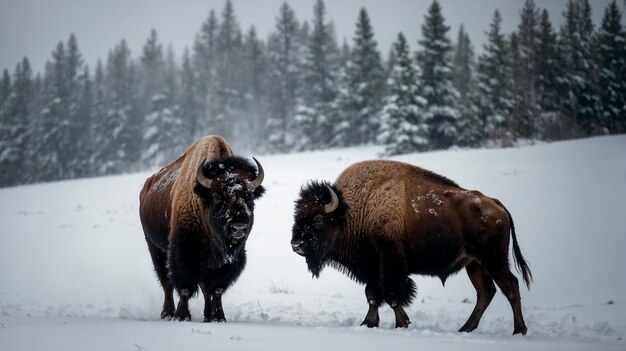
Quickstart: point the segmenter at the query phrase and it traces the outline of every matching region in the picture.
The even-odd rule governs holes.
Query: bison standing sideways
[[[461,331],[469,332],[475,329],[496,291],[494,281],[510,302],[514,317],[514,333],[526,334],[527,328],[523,319],[517,278],[510,271],[508,258],[509,238],[512,238],[514,259],[528,287],[533,277],[519,249],[511,215],[501,203],[478,192],[465,190],[449,179],[418,167],[394,161],[365,161],[350,166],[339,176],[334,185],[323,182],[310,182],[302,188],[296,204],[291,244],[294,251],[305,257],[309,269],[316,277],[328,263],[366,286],[365,293],[370,308],[362,324],[372,327],[379,325],[378,307],[385,301],[390,305],[395,313],[396,327],[407,327],[410,322],[403,308],[411,303],[417,291],[410,274],[437,276],[444,282],[447,277],[464,268],[477,292],[476,306]]]
[[[232,147],[220,136],[206,136],[190,146],[182,156],[147,179],[140,194],[140,216],[145,236],[155,269],[164,292],[164,300],[161,318],[166,319],[190,320],[191,316],[188,307],[188,299],[196,293],[199,286],[205,298],[204,321],[225,321],[221,298],[224,291],[239,277],[246,263],[245,243],[253,224],[254,200],[260,197],[265,190],[261,185],[264,175],[262,167],[255,158],[257,168],[247,160],[233,155]],[[173,292],[174,288],[180,297],[178,307],[174,309]]]

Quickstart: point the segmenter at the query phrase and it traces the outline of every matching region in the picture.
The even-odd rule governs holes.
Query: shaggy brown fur
[[[262,186],[253,187],[253,181],[258,176],[255,167],[247,160],[234,156],[231,146],[221,136],[206,136],[190,146],[182,156],[147,179],[140,194],[140,217],[154,266],[164,291],[162,318],[190,319],[187,301],[200,287],[205,297],[205,321],[225,321],[221,303],[221,295],[237,278],[245,266],[245,242],[253,222],[253,200],[261,196],[264,190]],[[175,311],[173,292],[175,288],[181,299]],[[198,180],[200,173],[208,182],[209,188],[205,188]]]
[[[363,323],[370,327],[378,325],[378,307],[384,300],[395,310],[397,327],[408,327],[409,319],[402,307],[408,305],[415,296],[415,285],[408,275],[417,274],[437,276],[445,283],[447,277],[465,267],[477,291],[478,300],[474,311],[461,331],[473,331],[495,292],[494,280],[512,304],[515,322],[514,333],[526,333],[526,327],[523,320],[517,279],[510,273],[508,259],[509,237],[513,238],[514,258],[528,286],[532,277],[518,246],[511,216],[501,203],[478,192],[465,190],[449,179],[424,169],[400,162],[382,160],[361,162],[348,167],[338,178],[335,184],[310,183],[302,189],[296,208],[292,243],[294,251],[306,257],[309,269],[317,276],[324,265],[329,264],[348,274],[352,278],[366,285],[366,295],[370,309]],[[337,193],[340,203],[332,213],[324,213],[323,206],[330,202],[329,185]]]

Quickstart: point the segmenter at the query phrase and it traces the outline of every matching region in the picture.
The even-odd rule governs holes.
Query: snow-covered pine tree
[[[394,45],[395,58],[389,81],[389,94],[383,110],[381,132],[378,137],[378,141],[385,146],[385,155],[393,155],[421,151],[429,148],[429,134],[426,110],[427,101],[420,95],[419,84],[419,75],[418,68],[411,57],[410,50],[403,34],[399,33],[397,40]]]
[[[300,25],[292,8],[286,2],[281,5],[275,24],[275,30],[268,39],[268,95],[269,112],[268,119],[264,128],[264,132],[267,142],[265,146],[269,152],[285,152],[292,148],[294,141],[292,137],[293,120],[297,100],[300,95],[300,69],[303,59],[303,51],[305,43],[300,38]]]
[[[453,67],[453,84],[459,95],[458,103],[460,116],[458,122],[458,143],[462,146],[476,146],[482,141],[483,133],[482,135],[483,126],[479,118],[476,103],[477,98],[476,94],[474,50],[469,36],[465,30],[463,24],[461,24],[458,35],[456,45],[454,49]]]
[[[347,64],[351,57],[351,49],[346,38],[344,38],[340,49],[339,66],[343,67]]]
[[[337,110],[335,104],[337,92],[337,83],[339,52],[332,26],[326,20],[326,9],[323,0],[317,0],[314,7],[313,28],[309,38],[306,59],[304,66],[304,83],[307,88],[303,93],[303,101],[297,108],[295,120],[296,138],[295,148],[299,150],[308,149],[316,149],[328,147],[333,135],[333,118]]]
[[[181,126],[174,107],[176,98],[176,76],[169,76],[170,80],[166,81],[167,75],[162,46],[159,42],[156,31],[152,29],[149,37],[144,45],[141,60],[141,76],[140,101],[143,117],[142,146],[141,161],[142,167],[154,167],[161,166],[175,159],[177,148],[177,144],[181,143],[180,132]],[[170,75],[175,74],[175,64],[171,62],[174,67],[170,68]]]
[[[32,92],[32,71],[28,59],[24,58],[21,62],[17,64],[14,73],[13,84],[5,101],[4,106],[0,115],[0,186],[9,186],[27,183],[22,176],[28,176],[25,166],[26,154],[28,148],[27,141],[29,133],[31,100],[33,99]]]
[[[10,94],[11,92],[11,81],[10,74],[8,70],[9,69],[4,69],[3,72],[2,79],[0,82],[0,110],[1,110],[4,103]]]
[[[106,112],[104,127],[103,152],[101,163],[101,174],[113,174],[136,169],[139,158],[139,152],[142,138],[140,112],[138,108],[138,71],[131,58],[131,53],[124,39],[109,53],[107,60],[106,77],[106,89],[107,93]]]
[[[194,95],[196,95],[199,103],[199,112],[196,124],[197,128],[193,130],[194,135],[192,139],[194,140],[208,133],[217,133],[214,129],[213,120],[216,114],[214,109],[215,103],[213,102],[214,96],[214,88],[216,71],[217,41],[219,25],[215,11],[211,10],[208,17],[203,23],[200,32],[196,37],[193,48],[193,69],[195,77],[195,90]],[[207,116],[202,118],[199,116]]]
[[[483,47],[483,53],[478,57],[476,77],[478,100],[477,104],[479,117],[482,127],[482,140],[487,141],[492,141],[499,144],[511,138],[507,133],[507,119],[513,105],[511,79],[509,48],[506,37],[501,31],[502,18],[498,10],[495,9],[487,36],[487,40]]]
[[[72,132],[74,139],[74,151],[75,155],[71,163],[71,167],[73,171],[72,177],[84,177],[92,175],[90,171],[91,144],[94,142],[94,136],[92,128],[93,122],[93,108],[94,104],[93,87],[93,83],[91,79],[89,67],[85,65],[82,72],[77,76],[76,99],[76,105],[75,112],[77,117],[73,126]]]
[[[361,8],[357,20],[355,33],[353,39],[353,46],[343,75],[338,97],[339,116],[336,127],[334,144],[343,146],[348,145],[359,145],[374,142],[380,128],[380,113],[382,109],[385,92],[385,74],[380,54],[368,14],[365,8]]]
[[[111,137],[110,133],[107,129],[108,116],[107,107],[108,98],[107,91],[107,83],[105,75],[105,69],[101,60],[97,60],[93,83],[93,94],[92,117],[92,122],[89,128],[89,134],[92,135],[88,150],[90,154],[88,161],[88,170],[90,175],[94,176],[98,176],[106,174],[107,166],[109,161],[103,161],[112,159],[106,154]]]
[[[0,82],[0,150],[6,150],[9,144],[8,125],[9,127],[9,118],[8,114],[6,110],[7,107],[5,103],[12,92],[11,79],[8,69],[4,69],[3,72],[2,79]],[[7,171],[0,171],[0,187],[6,185],[5,180],[4,173]],[[1,153],[0,154],[0,165],[2,161]]]
[[[525,103],[522,99],[524,95],[522,91],[525,87],[524,83],[525,79],[522,74],[524,74],[522,56],[520,48],[520,43],[519,36],[517,32],[510,33],[509,43],[511,74],[512,107],[510,111],[510,115],[507,119],[507,131],[506,136],[501,140],[506,144],[508,142],[513,142],[519,138],[519,128],[521,117],[524,111]]]
[[[593,43],[594,29],[591,17],[591,7],[588,0],[569,0],[564,13],[565,22],[561,28],[560,38],[567,70],[566,77],[570,99],[566,104],[569,120],[577,122],[571,128],[574,137],[581,134],[588,135],[595,131],[600,125],[597,119],[598,104],[595,60],[593,56]],[[578,127],[582,130],[577,132]]]
[[[195,74],[191,57],[188,49],[186,48],[183,55],[180,76],[180,93],[179,100],[181,121],[184,135],[184,145],[190,145],[200,136],[198,132],[199,126],[199,119],[203,112],[203,98],[198,95],[199,90],[198,88],[199,82]]]
[[[210,97],[213,108],[210,124],[210,133],[222,135],[231,142],[235,142],[232,137],[234,128],[240,121],[243,108],[244,97],[243,93],[242,50],[242,36],[240,26],[236,17],[235,11],[231,0],[226,0],[216,42],[215,73],[214,81],[211,86]]]
[[[617,5],[615,0],[613,0],[605,10],[601,25],[597,35],[599,64],[599,78],[601,109],[601,124],[611,133],[622,133],[626,132],[626,34],[623,29],[621,22],[621,13]]]
[[[538,113],[536,120],[536,125],[537,137],[542,140],[557,140],[565,138],[567,135],[566,126],[570,124],[564,121],[565,116],[562,112],[563,106],[563,101],[567,100],[567,92],[565,82],[565,69],[566,65],[563,59],[561,50],[558,44],[558,39],[550,21],[548,12],[545,8],[541,14],[538,28],[538,32],[536,58],[534,64],[536,76],[535,83],[535,90],[537,99]]]
[[[163,146],[163,156],[165,163],[169,163],[179,157],[185,150],[189,144],[186,141],[188,130],[185,129],[184,117],[181,113],[181,109],[180,96],[181,92],[180,83],[180,70],[176,62],[173,46],[169,45],[167,51],[165,62],[165,69],[163,85],[163,94],[166,98],[167,104],[166,110],[169,110],[170,117],[165,120],[164,126],[167,130],[161,143]]]
[[[417,58],[421,74],[420,78],[421,90],[428,103],[428,115],[431,149],[444,149],[456,144],[458,136],[457,123],[459,116],[457,101],[458,93],[452,83],[452,72],[451,68],[452,62],[452,45],[447,33],[451,27],[446,25],[439,3],[434,0],[430,6],[427,13],[424,17],[424,22],[421,27],[422,39],[418,42],[421,48],[417,54]]]
[[[241,115],[234,135],[238,145],[242,150],[249,151],[257,150],[263,140],[261,133],[267,121],[268,110],[267,97],[267,78],[268,62],[265,44],[258,38],[256,30],[253,25],[248,31],[243,42],[242,60],[243,82],[242,93],[244,97]]]
[[[519,137],[526,138],[534,138],[536,135],[536,117],[539,112],[539,108],[537,104],[537,94],[535,90],[536,72],[537,51],[539,20],[539,10],[535,4],[534,0],[526,0],[520,14],[520,22],[518,26],[518,32],[520,56],[520,66],[516,68],[521,69],[520,76],[519,75],[521,87],[515,92],[521,94],[515,98],[518,102],[517,121],[517,133]]]
[[[67,57],[65,44],[60,40],[52,54],[52,61],[46,62],[44,77],[43,106],[39,134],[40,139],[38,152],[37,173],[38,180],[48,181],[61,179],[65,178],[68,169],[67,162],[70,155],[65,153],[69,149],[68,145],[70,141],[70,122],[69,118],[70,96],[68,87],[69,83],[66,78]]]

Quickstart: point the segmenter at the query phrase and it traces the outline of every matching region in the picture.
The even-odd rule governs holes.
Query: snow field
[[[521,289],[523,310],[529,330],[527,337],[510,337],[514,325],[511,310],[503,295],[498,293],[473,334],[456,333],[471,313],[476,294],[464,271],[448,279],[444,288],[438,278],[414,276],[419,295],[407,311],[412,323],[407,330],[395,330],[392,310],[385,306],[381,310],[381,327],[372,331],[359,326],[367,310],[363,287],[330,268],[326,268],[319,279],[312,279],[303,258],[290,251],[293,204],[301,185],[309,179],[332,180],[351,163],[377,157],[383,149],[376,147],[257,157],[265,169],[267,193],[256,203],[254,228],[247,244],[248,265],[238,282],[224,296],[224,308],[229,324],[202,324],[202,298],[191,301],[192,323],[159,321],[163,296],[152,267],[138,217],[138,194],[147,173],[0,189],[0,350],[58,349],[63,350],[101,349],[106,350],[161,350],[177,345],[204,347],[211,345],[229,346],[235,349],[318,349],[320,345],[347,345],[369,349],[398,346],[430,347],[436,350],[460,347],[471,350],[522,349],[555,350],[626,349],[626,281],[622,271],[626,264],[626,229],[622,222],[626,192],[626,135],[496,150],[456,150],[408,155],[394,158],[424,167],[453,179],[466,189],[476,189],[503,202],[513,215],[521,250],[530,264],[535,280],[530,290]]]

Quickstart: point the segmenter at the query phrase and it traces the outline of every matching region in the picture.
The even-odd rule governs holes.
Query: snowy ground
[[[513,214],[522,251],[530,263],[536,284],[521,292],[525,317],[529,330],[527,336],[509,336],[513,329],[511,309],[503,296],[498,294],[484,316],[478,329],[469,335],[456,332],[472,311],[476,295],[465,273],[449,278],[444,289],[438,279],[415,276],[419,296],[407,312],[412,322],[409,329],[395,330],[393,312],[387,307],[381,308],[381,327],[373,330],[358,326],[368,310],[362,287],[328,267],[317,280],[311,279],[303,259],[290,250],[293,203],[300,187],[308,178],[334,180],[341,170],[353,162],[378,157],[378,147],[259,157],[266,171],[267,194],[257,203],[256,222],[247,246],[249,263],[240,280],[223,297],[228,324],[202,324],[202,299],[192,300],[192,323],[159,321],[162,293],[154,275],[138,217],[138,193],[148,173],[0,189],[0,350],[170,350],[175,347],[290,350],[407,348],[433,350],[462,349],[467,350],[626,350],[626,254],[626,226],[624,222],[626,191],[626,135],[498,150],[457,150],[409,155],[397,159],[425,167],[452,178],[465,188],[476,189],[501,200]]]

